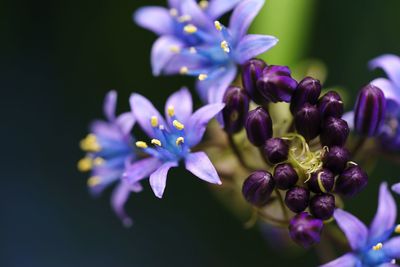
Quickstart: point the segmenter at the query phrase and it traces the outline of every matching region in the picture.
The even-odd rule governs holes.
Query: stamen
[[[209,4],[210,3],[206,0],[201,0],[199,3],[200,8],[204,10],[208,8]]]
[[[192,54],[196,54],[197,52],[196,48],[194,47],[190,47],[189,52]]]
[[[148,146],[145,142],[141,141],[137,141],[136,144],[137,147],[140,148],[144,149],[148,147]]]
[[[186,75],[189,71],[188,67],[184,66],[182,68],[181,66],[179,73],[182,75]]]
[[[395,265],[396,263],[396,259],[392,259],[391,262],[391,264]]]
[[[185,129],[184,128],[184,124],[183,124],[177,120],[175,120],[173,121],[173,125],[176,129],[181,130]]]
[[[198,77],[199,80],[202,81],[208,78],[208,75],[206,74],[200,74]]]
[[[169,107],[168,105],[167,112],[170,117],[171,117],[175,115],[175,111],[174,106],[170,105]]]
[[[183,15],[179,17],[178,20],[178,21],[182,23],[190,21],[192,18],[190,15]]]
[[[94,176],[90,177],[87,181],[87,185],[90,187],[93,187],[99,185],[101,182],[101,178],[98,176]]]
[[[180,47],[175,45],[174,45],[170,47],[170,51],[174,53],[180,53],[181,51]]]
[[[222,25],[219,21],[215,21],[214,24],[215,28],[219,31],[223,30],[222,29]]]
[[[400,234],[400,224],[396,226],[394,231],[396,234]]]
[[[93,165],[92,163],[92,159],[90,157],[86,157],[79,160],[79,161],[77,165],[79,171],[84,172],[90,171],[91,170]]]
[[[318,173],[317,179],[318,185],[320,189],[323,193],[326,193],[327,191],[324,186],[322,182],[321,175],[322,177],[323,171],[322,171]]]
[[[221,47],[224,51],[224,52],[229,53],[230,51],[229,45],[227,41],[225,40],[223,41],[222,41],[220,45]]]
[[[156,116],[152,116],[151,119],[151,123],[152,127],[157,127],[158,125],[158,118]]]
[[[184,138],[182,137],[178,137],[176,140],[176,145],[178,146],[184,143]]]
[[[377,245],[373,246],[373,250],[377,251],[382,249],[383,245],[382,243],[378,243]]]
[[[95,152],[99,152],[101,150],[101,146],[98,144],[96,136],[93,134],[88,134],[85,139],[81,140],[80,145],[81,149],[85,151]]]
[[[172,10],[171,8],[169,12],[171,16],[176,17],[178,14],[178,10],[174,8],[172,8]]]
[[[187,34],[192,34],[197,32],[197,27],[192,24],[189,24],[184,27],[184,32],[189,33]]]
[[[161,147],[162,145],[161,141],[157,139],[152,139],[151,142],[153,145],[156,145]]]
[[[105,162],[105,160],[104,159],[100,157],[96,157],[93,161],[93,164],[96,166],[100,166],[104,164]]]

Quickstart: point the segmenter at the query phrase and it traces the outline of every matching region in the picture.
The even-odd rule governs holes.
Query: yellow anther
[[[162,144],[160,140],[156,139],[152,139],[151,142],[153,145],[162,146]]]
[[[93,187],[99,185],[101,182],[101,178],[98,176],[94,176],[90,177],[87,181],[87,185],[90,187]]]
[[[209,4],[210,3],[206,0],[201,0],[199,3],[200,8],[203,9],[203,10],[208,8]]]
[[[192,54],[196,54],[197,52],[196,48],[194,47],[190,47],[189,52]]]
[[[397,234],[400,234],[400,224],[395,227],[395,231],[393,231]]]
[[[197,27],[192,24],[189,24],[184,27],[184,32],[189,33],[187,34],[192,34],[196,32],[197,32]]]
[[[156,116],[152,116],[151,119],[151,126],[154,127],[158,127],[158,118]]]
[[[91,170],[93,166],[93,163],[91,158],[90,157],[86,157],[79,160],[79,161],[77,165],[78,170],[82,172],[86,172]]]
[[[208,75],[206,74],[200,74],[198,77],[199,80],[202,81],[203,81],[208,78]]]
[[[179,73],[182,75],[184,75],[188,73],[189,71],[188,67],[184,66],[182,68],[181,66]]]
[[[181,51],[180,47],[175,45],[174,45],[170,47],[170,51],[174,53],[180,53]]]
[[[141,141],[137,141],[136,144],[137,147],[140,148],[144,149],[148,147],[148,146],[145,142]]]
[[[96,136],[93,134],[88,134],[85,139],[81,140],[80,145],[81,149],[85,151],[94,152],[98,152],[101,150],[101,146],[98,144]]]
[[[171,16],[176,17],[178,14],[178,10],[174,8],[172,8],[172,10],[171,8],[169,12]]]
[[[183,15],[179,17],[178,20],[178,21],[182,23],[190,21],[192,18],[190,15]]]
[[[175,111],[174,106],[170,105],[169,107],[168,105],[167,112],[170,117],[171,117],[175,115]]]
[[[215,28],[219,31],[223,30],[222,29],[222,25],[219,21],[215,21],[214,24]]]
[[[105,163],[105,160],[104,159],[100,157],[96,157],[93,161],[93,164],[96,166],[100,166]]]
[[[229,45],[227,41],[223,40],[225,41],[222,41],[220,45],[223,50],[225,51],[223,52],[229,53],[230,51]]]
[[[178,146],[184,143],[184,138],[182,137],[178,137],[176,140],[176,145],[178,145]]]
[[[376,244],[378,245],[373,246],[373,250],[377,251],[382,249],[383,248],[383,244],[381,243]]]
[[[175,120],[173,121],[173,125],[176,129],[181,130],[185,129],[184,128],[184,124],[183,124],[177,120]]]

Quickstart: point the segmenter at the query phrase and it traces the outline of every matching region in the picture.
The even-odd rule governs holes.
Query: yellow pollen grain
[[[199,80],[202,81],[203,81],[208,78],[208,75],[206,74],[200,74],[198,77]]]
[[[223,52],[229,53],[230,51],[229,45],[227,41],[223,40],[225,41],[222,41],[220,45],[223,50],[225,51]]]
[[[208,8],[209,4],[210,3],[206,0],[201,0],[199,3],[200,8],[203,9],[203,10]]]
[[[197,52],[196,48],[194,47],[190,47],[189,52],[192,54],[196,54]]]
[[[151,126],[154,127],[158,127],[158,118],[156,116],[152,116],[151,119]]]
[[[171,117],[175,115],[175,111],[174,106],[170,105],[169,107],[168,105],[167,112],[170,117]]]
[[[173,125],[176,129],[181,130],[185,129],[184,128],[184,124],[183,124],[177,120],[175,120],[173,121]]]
[[[215,21],[214,24],[215,28],[219,31],[223,30],[222,29],[222,25],[219,21]]]
[[[178,146],[184,143],[184,138],[182,137],[178,137],[176,140],[176,145]]]
[[[188,67],[184,66],[182,68],[181,66],[179,73],[182,75],[184,75],[188,73],[189,71]]]
[[[105,160],[104,159],[100,157],[96,157],[93,161],[93,164],[96,166],[100,166],[104,164],[105,162]]]
[[[400,234],[400,224],[396,226],[394,231],[396,234]]]
[[[96,136],[93,134],[88,134],[82,141],[81,139],[80,145],[81,149],[85,151],[94,152],[98,152],[101,150],[101,146],[98,144]]]
[[[98,176],[94,176],[90,177],[87,181],[87,185],[90,187],[93,187],[99,185],[101,182],[101,178]]]
[[[190,15],[183,15],[179,17],[178,20],[178,21],[182,23],[190,21],[192,18]]]
[[[378,245],[373,246],[373,250],[377,251],[382,249],[383,248],[383,244],[381,243],[376,244]]]
[[[169,12],[171,16],[176,17],[178,14],[178,10],[174,8],[172,8],[172,10],[171,8]]]
[[[181,51],[180,47],[175,45],[174,45],[170,47],[170,51],[174,53],[180,53]]]
[[[84,172],[90,171],[91,170],[93,166],[92,159],[89,157],[85,157],[78,161],[77,167],[79,171]]]
[[[152,139],[151,142],[153,145],[162,146],[162,144],[160,140],[156,139]]]
[[[184,27],[184,32],[189,33],[187,34],[192,34],[197,32],[197,27],[192,24],[189,24]]]
[[[145,142],[141,141],[137,141],[136,144],[137,147],[140,148],[144,149],[148,147],[148,146]]]

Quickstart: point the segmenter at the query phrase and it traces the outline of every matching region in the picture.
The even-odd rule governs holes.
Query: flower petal
[[[168,109],[170,106],[174,107],[175,114],[176,118],[184,124],[185,124],[189,117],[191,116],[192,112],[193,105],[192,101],[192,97],[189,91],[185,86],[178,91],[172,94],[167,100],[165,108],[165,113],[167,118],[169,117],[168,113]]]
[[[395,221],[397,217],[397,209],[396,204],[389,190],[387,183],[382,183],[380,187],[378,208],[375,216],[371,224],[369,234],[369,244],[381,242],[387,239],[391,235]]]
[[[185,159],[185,163],[186,169],[199,178],[210,183],[217,184],[222,184],[222,183],[215,168],[210,160],[207,155],[203,152],[198,152],[194,153],[190,153]]]
[[[180,5],[180,4],[182,0],[168,0],[168,6],[171,8],[178,9],[179,11]]]
[[[209,121],[224,108],[224,104],[220,103],[218,104],[210,104],[203,107],[196,111],[189,119],[186,126],[186,138],[185,142],[187,143],[190,148],[198,144],[201,140],[203,136]]]
[[[181,9],[182,15],[189,15],[191,18],[190,22],[198,27],[202,28],[203,29],[208,29],[206,30],[213,28],[213,21],[209,19],[200,7],[198,3],[194,0],[184,0],[181,5]]]
[[[121,138],[121,133],[115,124],[100,120],[94,120],[90,125],[90,132],[94,133],[97,136],[103,136],[103,137],[115,140],[120,140]]]
[[[321,267],[356,267],[361,266],[361,262],[359,260],[355,255],[351,253],[348,253],[332,261],[320,266]]]
[[[387,54],[376,58],[372,60],[369,64],[370,68],[374,69],[375,68],[382,68],[386,73],[390,80],[394,83],[395,83],[396,87],[400,88],[400,57],[399,57],[395,55]]]
[[[125,227],[130,227],[132,224],[132,220],[127,214],[124,208],[124,206],[128,199],[131,192],[130,186],[127,182],[121,181],[114,190],[111,197],[111,204],[114,211],[119,218],[121,220]]]
[[[127,167],[125,173],[123,173],[122,178],[123,179],[133,186],[134,185],[141,180],[150,176],[150,174],[154,172],[157,168],[162,165],[162,164],[159,159],[153,157],[149,157],[135,162]]]
[[[206,10],[206,12],[210,18],[210,19],[214,20],[219,18],[234,8],[241,0],[210,0],[209,3],[208,7]]]
[[[159,124],[165,125],[164,119],[148,99],[139,94],[134,93],[130,97],[130,105],[134,116],[143,130],[147,133],[148,136],[153,137],[154,133],[153,128],[151,124],[151,119],[153,116],[157,117]]]
[[[133,18],[136,24],[159,35],[173,34],[173,21],[170,14],[168,9],[162,7],[154,6],[149,6],[140,8],[134,13]]]
[[[250,25],[259,12],[263,6],[265,1],[263,0],[245,0],[240,3],[235,9],[232,14],[230,19],[229,28],[231,30],[234,40],[240,40],[246,33]]]
[[[255,57],[263,53],[271,48],[277,44],[278,40],[276,37],[267,35],[259,35],[251,34],[245,36],[240,42],[235,50],[235,54],[236,60],[239,64],[243,64],[250,59]]]
[[[334,213],[334,217],[337,223],[346,236],[352,249],[357,250],[363,248],[366,244],[368,236],[368,230],[366,226],[357,218],[351,214],[345,211],[340,209],[336,209]]]
[[[183,46],[180,40],[172,36],[166,35],[168,36],[163,36],[157,39],[154,43],[152,47],[151,56],[151,62],[153,75],[156,76],[160,75],[164,70],[167,65],[176,55],[176,53],[172,51],[172,48],[176,48],[179,49]]]
[[[208,68],[209,63],[205,57],[198,54],[183,53],[179,53],[172,57],[170,59],[166,64],[164,68],[163,69],[163,73],[169,75],[175,74],[179,74],[182,68],[183,67],[188,68],[186,69],[190,72],[200,72]]]
[[[395,259],[400,259],[400,237],[396,237],[392,238],[383,244],[383,249],[384,254],[390,258]]]
[[[386,99],[392,100],[399,104],[400,104],[400,88],[398,89],[394,87],[392,82],[390,80],[383,78],[379,78],[374,80],[370,83],[376,86],[382,90],[384,94]]]
[[[114,120],[115,119],[116,105],[117,99],[117,95],[116,91],[113,90],[108,92],[105,98],[103,107],[103,111],[106,117],[110,122]]]
[[[230,65],[225,69],[220,69],[210,74],[210,77],[203,81],[198,81],[197,85],[201,88],[201,83],[204,82],[203,87],[206,86],[207,93],[208,103],[222,103],[224,95],[227,89],[235,79],[237,73],[237,69],[235,65]]]
[[[352,111],[345,113],[342,117],[342,119],[346,121],[350,129],[354,129],[354,111]]]
[[[132,129],[135,123],[135,119],[132,113],[133,112],[127,112],[122,114],[117,117],[116,123],[121,130],[124,135],[128,135]]]
[[[168,172],[170,168],[179,166],[177,162],[167,162],[163,164],[156,170],[156,171],[151,174],[150,179],[150,184],[152,189],[154,193],[158,198],[162,198],[166,185],[166,181]]]
[[[400,183],[396,183],[398,184],[394,184],[392,187],[392,190],[398,194],[400,194]]]

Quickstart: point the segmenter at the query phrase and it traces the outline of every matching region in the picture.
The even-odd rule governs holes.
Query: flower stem
[[[353,148],[351,152],[351,153],[353,156],[353,158],[356,158],[364,145],[367,140],[367,138],[365,137],[361,137]]]
[[[227,133],[228,137],[229,144],[233,152],[240,163],[244,168],[250,171],[253,171],[253,169],[248,165],[244,159],[242,154],[240,150],[236,144],[234,140],[233,135]]]
[[[277,193],[278,200],[279,202],[283,213],[286,221],[290,220],[289,219],[289,215],[286,208],[283,198],[282,194],[281,193],[279,190],[280,189],[275,189],[276,195]]]

